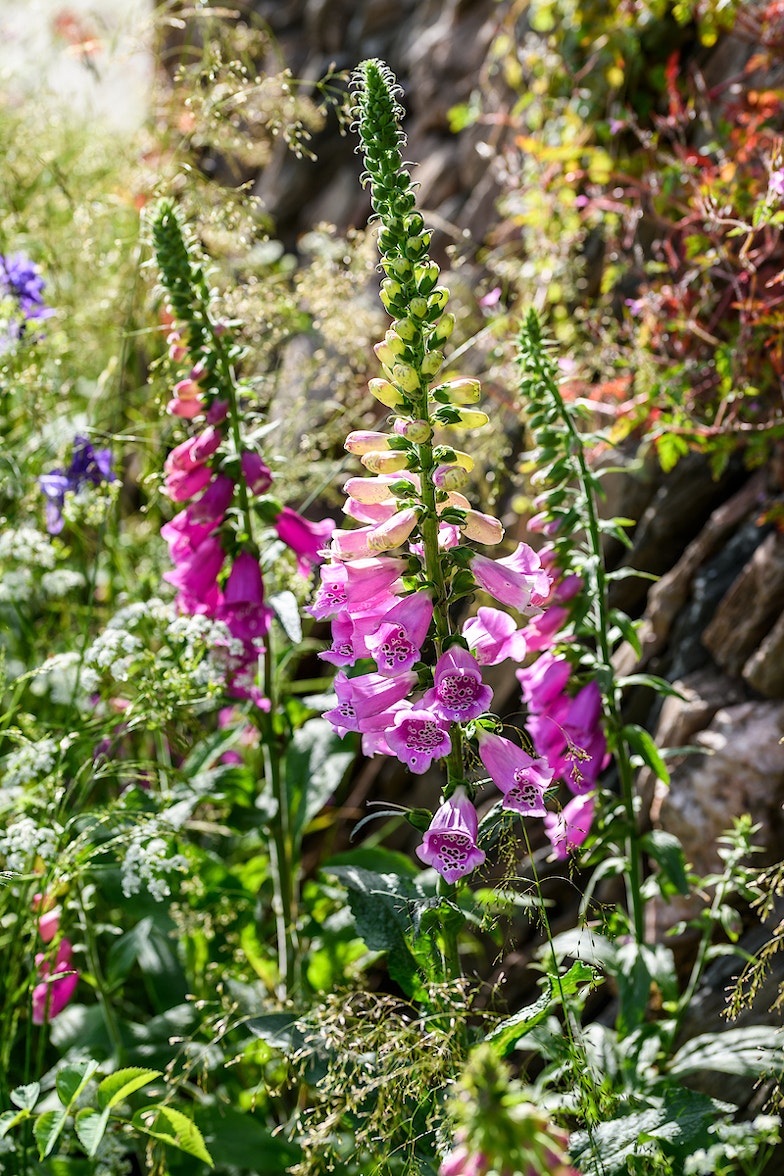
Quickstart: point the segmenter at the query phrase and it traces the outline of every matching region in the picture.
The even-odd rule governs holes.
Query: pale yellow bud
[[[504,534],[504,529],[500,522],[493,517],[474,510],[468,510],[465,522],[461,529],[462,533],[470,540],[489,545],[500,542]]]
[[[370,380],[368,386],[371,393],[374,397],[387,407],[395,409],[400,407],[406,403],[405,398],[398,388],[385,379],[375,378]]]
[[[372,474],[385,474],[394,473],[406,469],[408,464],[408,455],[402,451],[383,451],[377,450],[363,453],[359,460]]]

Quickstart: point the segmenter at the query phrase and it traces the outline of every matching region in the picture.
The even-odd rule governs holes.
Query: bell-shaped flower
[[[518,629],[512,617],[503,611],[487,607],[480,607],[476,616],[465,622],[461,631],[479,665],[495,665],[507,659],[520,662],[525,658],[527,651],[525,633]]]
[[[217,618],[226,623],[233,637],[250,644],[267,633],[271,617],[271,610],[264,605],[264,594],[262,576],[258,560],[250,552],[242,551],[236,558],[225,584],[221,603],[216,611]]]
[[[365,638],[365,643],[376,663],[380,674],[394,675],[410,669],[420,658],[421,646],[427,635],[433,614],[432,598],[427,592],[417,591],[399,600],[382,618],[375,631]]]
[[[544,652],[536,661],[529,666],[516,671],[516,676],[521,686],[524,700],[530,713],[540,713],[547,710],[556,699],[563,694],[571,673],[571,664],[566,658],[558,658],[548,652]]]
[[[346,596],[347,574],[346,566],[340,563],[330,562],[321,566],[319,571],[321,582],[315,594],[312,605],[307,609],[315,619],[320,620],[335,616],[346,607]]]
[[[462,786],[458,786],[450,798],[441,805],[435,814],[421,846],[417,847],[417,854],[421,861],[435,869],[447,883],[453,883],[485,862],[485,853],[477,846],[478,826],[477,812]]]
[[[569,614],[567,609],[557,605],[550,605],[539,615],[532,618],[526,629],[526,636],[528,648],[531,652],[550,648],[554,643],[556,635],[568,619]],[[566,640],[562,637],[558,639],[562,642]]]
[[[351,497],[347,498],[343,508],[345,514],[361,523],[376,524],[386,521],[397,512],[397,505],[391,496],[387,501],[375,503],[364,503]]]
[[[174,569],[165,573],[163,578],[176,587],[185,598],[197,605],[205,606],[209,610],[217,601],[217,578],[225,558],[225,552],[217,537],[209,536],[196,548],[179,560]],[[205,611],[205,608],[189,607],[183,610],[187,612]]]
[[[188,509],[190,518],[193,522],[214,525],[222,519],[234,496],[234,482],[230,477],[224,474],[218,474],[200,497],[189,505]]]
[[[271,471],[259,454],[253,451],[243,451],[240,461],[242,473],[248,489],[255,497],[264,494],[271,486],[273,479]]]
[[[589,834],[594,814],[595,798],[593,793],[576,796],[568,802],[561,812],[555,813],[548,812],[544,819],[545,832],[551,844],[555,858],[559,860],[566,860],[570,851],[581,846]]]
[[[304,576],[308,576],[312,568],[322,561],[326,543],[334,528],[334,521],[328,518],[315,522],[311,522],[289,507],[284,506],[275,523],[275,528],[279,537],[297,556],[297,565],[299,573]]]
[[[343,671],[339,671],[333,682],[338,705],[324,715],[341,737],[349,731],[367,731],[385,729],[389,724],[386,712],[407,696],[417,683],[417,674],[408,671],[393,677],[372,673],[349,678]]]
[[[78,983],[79,976],[72,966],[72,946],[68,938],[62,938],[60,942],[54,963],[50,963],[42,952],[36,955],[35,961],[41,981],[33,988],[32,999],[32,1019],[34,1024],[41,1025],[59,1015],[71,1000]]]
[[[515,744],[501,736],[480,729],[477,734],[479,756],[490,777],[504,795],[503,807],[527,816],[543,817],[546,812],[543,797],[553,778],[553,771],[545,759],[535,759]]]
[[[371,528],[371,533],[367,537],[368,547],[371,553],[377,553],[392,549],[399,546],[406,541],[418,523],[420,513],[414,508],[407,508],[398,512],[389,519]]]
[[[165,490],[168,496],[175,502],[182,502],[192,498],[206,488],[213,476],[213,471],[208,465],[204,464],[185,470],[174,469],[165,476]]]
[[[470,560],[470,567],[477,584],[496,600],[523,613],[539,607],[548,596],[550,589],[550,579],[537,554],[528,544],[520,543],[515,551],[509,556],[494,561],[478,553]]]
[[[410,709],[401,709],[395,714],[393,726],[386,731],[386,741],[391,752],[415,774],[422,774],[429,768],[433,761],[448,755],[451,750],[451,741],[448,724],[430,711],[414,707]]]
[[[421,704],[424,708],[431,709],[442,718],[450,722],[465,722],[476,718],[489,708],[492,700],[492,689],[484,684],[476,659],[466,650],[459,646],[451,646],[437,661],[434,674],[434,687],[424,693]]]
[[[184,441],[171,450],[164,463],[164,468],[167,474],[176,471],[188,472],[205,463],[216,452],[221,442],[221,435],[216,429],[209,427],[199,434]]]

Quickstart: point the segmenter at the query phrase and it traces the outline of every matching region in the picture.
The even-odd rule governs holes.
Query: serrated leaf
[[[751,1078],[757,1078],[766,1071],[774,1068],[780,1070],[784,1062],[784,1044],[773,1026],[729,1029],[723,1032],[703,1034],[689,1041],[677,1051],[669,1066],[669,1074],[681,1078],[687,1074],[705,1070]]]
[[[327,720],[313,717],[294,733],[286,752],[286,776],[294,834],[298,837],[337,790],[355,758],[354,750],[345,747]]]
[[[409,912],[409,904],[422,901],[423,895],[413,881],[395,874],[381,874],[358,867],[331,867],[329,873],[335,876],[346,887],[357,933],[371,951],[382,951],[386,953],[390,976],[410,995],[419,987],[419,971],[417,962],[408,946],[406,934],[412,922]]]
[[[643,728],[637,724],[627,724],[622,731],[622,737],[628,742],[631,747],[655,773],[664,784],[670,784],[670,775],[665,763],[651,735]]]
[[[58,1096],[64,1107],[69,1108],[82,1091],[99,1067],[98,1063],[92,1059],[84,1062],[68,1063],[60,1067],[56,1075],[55,1083]]]
[[[155,1139],[165,1143],[199,1159],[210,1167],[214,1167],[214,1163],[206,1147],[202,1134],[194,1122],[181,1112],[163,1104],[155,1104],[139,1110],[133,1117],[133,1126]]]
[[[39,1082],[33,1082],[28,1084],[20,1086],[10,1092],[10,1099],[13,1104],[19,1108],[25,1110],[32,1111],[39,1099],[41,1088]]]
[[[93,1108],[83,1108],[77,1112],[74,1122],[74,1129],[78,1139],[89,1157],[95,1156],[105,1133],[109,1118],[109,1108],[100,1113]]]
[[[117,1105],[133,1093],[161,1076],[161,1071],[137,1067],[129,1067],[117,1071],[102,1080],[97,1089],[97,1099],[98,1105],[102,1110],[111,1108]]]
[[[50,1154],[67,1120],[67,1111],[63,1110],[45,1112],[36,1118],[33,1129],[36,1142],[39,1152],[39,1159],[43,1160]]]
[[[539,998],[500,1024],[486,1037],[486,1041],[491,1045],[501,1057],[508,1055],[522,1036],[545,1018],[553,1007],[560,1002],[562,997],[574,995],[582,984],[594,982],[596,974],[592,968],[581,961],[577,961],[559,978],[547,977],[547,986]]]

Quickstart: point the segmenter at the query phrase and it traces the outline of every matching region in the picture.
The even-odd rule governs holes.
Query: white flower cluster
[[[101,1140],[94,1158],[94,1176],[129,1176],[132,1171],[132,1166],[128,1151],[128,1144],[115,1133],[107,1132]]]
[[[99,671],[107,670],[115,681],[123,682],[128,680],[134,659],[144,648],[142,641],[131,633],[110,623],[104,631],[96,637],[86,652],[85,659],[87,666]],[[87,690],[94,688],[89,678],[85,675],[84,684]]]
[[[65,597],[71,592],[84,587],[86,582],[83,574],[73,570],[62,568],[44,573],[41,578],[41,589],[48,597],[55,598]]]
[[[50,738],[45,738],[35,742],[26,743],[8,755],[3,771],[2,780],[4,788],[17,788],[33,782],[47,775],[54,765],[58,748],[56,742]]]
[[[22,566],[4,571],[0,588],[0,603],[21,603],[29,600],[33,593],[33,576],[31,568],[27,566]]]
[[[56,563],[56,553],[51,539],[47,534],[29,526],[9,528],[0,533],[0,561],[7,561],[11,560],[28,567],[36,567],[40,569],[53,569]]]
[[[81,711],[87,707],[84,682],[79,678],[79,692],[74,700],[80,661],[80,655],[76,650],[50,655],[36,671],[30,682],[31,693],[39,697],[48,693],[53,703],[60,705],[70,705],[73,699]]]
[[[58,834],[55,829],[41,826],[31,817],[23,816],[0,833],[0,858],[5,859],[5,869],[10,872],[24,873],[32,867],[37,857],[48,860],[55,856]]]
[[[168,843],[162,836],[154,835],[145,840],[144,833],[133,833],[125,854],[121,869],[121,881],[123,892],[126,897],[131,897],[145,889],[155,901],[160,902],[171,894],[168,876],[175,872],[186,872],[188,864],[183,854],[170,854]]]

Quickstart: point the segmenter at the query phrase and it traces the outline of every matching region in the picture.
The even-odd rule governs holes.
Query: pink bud
[[[167,402],[167,411],[173,415],[185,419],[193,419],[198,416],[203,412],[203,407],[199,399],[187,400],[183,400],[175,398]]]

